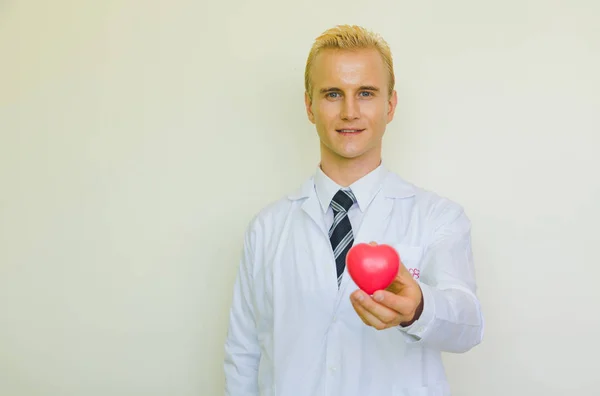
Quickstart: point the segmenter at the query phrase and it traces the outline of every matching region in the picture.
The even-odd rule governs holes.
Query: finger
[[[400,322],[402,322],[413,315],[416,305],[412,298],[396,294],[386,290],[379,290],[374,293],[373,298],[374,302],[383,307],[393,312],[400,316]]]
[[[365,293],[361,291],[357,291],[354,296],[354,300],[357,305],[361,307],[363,311],[364,311],[381,322],[386,324],[390,323],[399,322],[398,312],[395,311],[377,302],[371,297]]]
[[[371,321],[363,307],[357,302],[353,300],[351,302],[357,314],[362,321],[365,325],[371,326]]]
[[[360,302],[352,298],[352,304],[355,310],[365,325],[373,327],[379,330],[384,329],[389,326],[374,316],[364,308]]]

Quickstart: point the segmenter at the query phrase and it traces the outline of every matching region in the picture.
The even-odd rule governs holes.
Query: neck
[[[336,183],[343,187],[347,187],[374,170],[382,163],[381,156],[374,158],[359,158],[351,159],[339,158],[334,161],[328,159],[322,156],[320,164],[321,170]]]

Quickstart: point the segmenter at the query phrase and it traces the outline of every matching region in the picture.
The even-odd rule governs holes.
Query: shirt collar
[[[384,180],[387,173],[388,172],[382,162],[378,167],[352,184],[348,187],[354,194],[357,199],[357,203],[361,211],[364,212],[382,186]],[[336,183],[323,172],[320,166],[318,166],[314,178],[314,186],[322,209],[324,213],[327,211],[333,198],[337,191],[344,188]]]

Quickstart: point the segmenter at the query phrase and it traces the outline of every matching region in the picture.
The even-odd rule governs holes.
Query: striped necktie
[[[330,204],[333,210],[334,216],[334,221],[329,231],[329,235],[336,263],[338,288],[340,287],[342,277],[344,272],[346,256],[354,241],[351,224],[347,213],[354,203],[356,203],[356,198],[351,191],[339,190],[333,198]]]

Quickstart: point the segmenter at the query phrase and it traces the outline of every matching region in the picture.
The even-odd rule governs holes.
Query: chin
[[[351,160],[359,158],[363,156],[369,152],[368,148],[362,147],[357,147],[357,145],[353,145],[339,146],[333,145],[323,144],[322,147],[332,158],[337,158],[341,160]]]
[[[347,160],[350,160],[359,158],[363,156],[365,154],[362,152],[337,152],[338,156]]]

